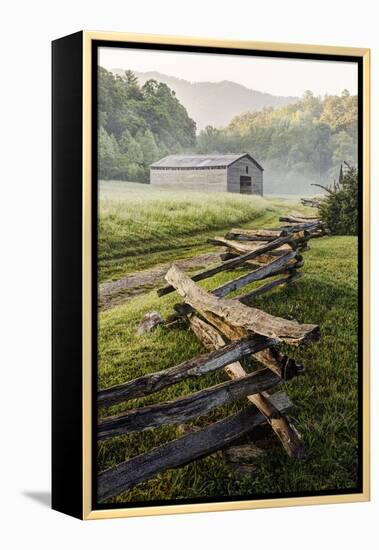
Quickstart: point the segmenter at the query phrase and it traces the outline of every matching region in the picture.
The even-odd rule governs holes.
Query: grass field
[[[278,216],[285,210],[290,210],[297,201],[289,199],[284,200],[273,197],[266,199],[258,197],[235,195],[224,193],[201,193],[190,191],[178,191],[174,194],[169,190],[152,188],[148,185],[141,184],[113,182],[101,182],[99,208],[99,244],[98,249],[99,271],[99,282],[116,279],[125,274],[155,265],[161,262],[192,255],[194,248],[198,252],[210,248],[206,244],[206,238],[214,235],[214,231],[229,228],[243,224],[249,224],[254,226],[276,224]]]
[[[321,341],[306,348],[291,349],[291,355],[302,361],[306,367],[306,375],[286,384],[285,389],[295,405],[292,414],[305,441],[307,452],[304,460],[293,460],[287,457],[279,443],[275,443],[264,458],[257,460],[255,474],[238,479],[219,453],[176,470],[170,470],[111,500],[117,502],[255,495],[260,494],[300,492],[355,488],[357,481],[357,432],[358,428],[357,371],[358,350],[357,339],[357,242],[355,237],[327,237],[311,241],[311,250],[305,253],[304,277],[290,287],[278,289],[254,300],[254,305],[278,316],[321,325]],[[181,223],[174,215],[171,221],[175,227],[170,234],[170,218],[166,215],[169,196],[144,204],[139,191],[131,189],[131,200],[124,209],[121,205],[122,190],[111,191],[101,209],[102,220],[101,238],[105,240],[108,230],[116,245],[114,258],[110,252],[103,257],[102,278],[113,278],[164,258],[173,259],[178,252],[195,255],[202,246],[199,237],[231,225],[277,226],[277,216],[294,206],[276,199],[252,201],[249,206],[239,204],[245,197],[229,197],[238,213],[230,212],[222,216],[224,196],[211,198],[211,207],[195,194],[196,207],[192,209],[189,197],[178,193],[179,206],[172,201],[172,211],[183,215]],[[104,388],[179,363],[196,355],[203,349],[190,330],[160,329],[136,338],[136,328],[146,311],[158,310],[164,316],[172,312],[172,305],[178,300],[174,293],[159,299],[154,290],[126,304],[101,313],[99,317],[99,387]],[[170,426],[129,436],[118,437],[98,444],[98,469],[103,470],[180,435],[180,427]],[[221,372],[181,383],[152,396],[118,405],[107,410],[107,414],[119,412],[142,405],[175,398],[225,380],[225,375]],[[246,406],[246,402],[241,402],[218,409],[209,416],[195,419],[191,424],[200,427]],[[138,251],[143,252],[143,247],[128,232],[128,227],[137,227],[147,218],[150,224],[140,227],[140,237],[150,243],[155,253],[149,258],[139,258]],[[200,284],[205,288],[215,287],[231,278],[230,274],[222,273]],[[187,215],[192,225],[191,231],[182,227]],[[121,243],[128,239],[128,253],[123,255]],[[124,238],[117,235],[117,228],[124,223]],[[209,213],[210,225],[203,224],[204,211]],[[168,242],[179,244],[177,249],[167,247]],[[201,222],[198,230],[194,219],[197,215]],[[187,212],[182,206],[188,201]]]

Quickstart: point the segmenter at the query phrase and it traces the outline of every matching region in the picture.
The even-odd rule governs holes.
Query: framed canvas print
[[[369,500],[369,49],[230,41],[85,31],[53,41],[53,448],[52,493],[54,509],[83,519],[360,501]]]

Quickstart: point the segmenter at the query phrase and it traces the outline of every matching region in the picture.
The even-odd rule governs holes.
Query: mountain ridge
[[[197,132],[209,125],[219,128],[227,126],[234,117],[248,111],[259,111],[266,107],[277,107],[298,101],[299,97],[289,96],[277,96],[249,88],[244,85],[228,80],[213,82],[209,81],[193,82],[173,76],[168,75],[155,71],[141,72],[133,71],[142,86],[150,78],[166,84],[174,91],[178,99],[186,108],[190,117],[194,119],[197,125]],[[115,68],[110,71],[115,75],[122,76],[126,69]]]

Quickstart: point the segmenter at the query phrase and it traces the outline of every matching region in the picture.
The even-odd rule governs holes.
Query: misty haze
[[[104,108],[99,107],[103,121],[100,130],[99,176],[103,179],[116,179],[149,183],[149,167],[154,162],[171,154],[238,154],[249,153],[264,167],[264,194],[292,195],[315,195],[324,191],[312,185],[331,183],[337,178],[341,164],[345,161],[355,164],[357,160],[357,97],[342,89],[339,95],[316,96],[310,91],[304,91],[301,97],[277,96],[248,88],[240,84],[226,80],[218,82],[192,82],[157,72],[135,72],[121,68],[110,71],[101,68],[99,72],[100,85],[104,93]],[[116,88],[124,97],[124,103],[120,106],[113,100]]]

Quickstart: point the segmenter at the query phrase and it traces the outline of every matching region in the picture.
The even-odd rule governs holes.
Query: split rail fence
[[[202,343],[207,352],[181,364],[103,390],[98,393],[98,407],[106,407],[129,400],[150,395],[187,378],[198,377],[222,368],[230,380],[177,399],[137,408],[118,415],[106,417],[98,422],[98,439],[102,440],[158,427],[164,425],[185,423],[196,417],[204,416],[214,409],[243,398],[247,399],[249,405],[238,412],[198,430],[193,431],[100,473],[98,477],[98,499],[104,500],[115,496],[171,468],[179,467],[229,446],[262,424],[268,424],[289,456],[297,458],[304,454],[303,440],[287,415],[293,405],[284,392],[271,393],[280,383],[304,373],[304,367],[280,351],[277,347],[283,342],[292,346],[306,345],[319,339],[320,331],[318,325],[302,323],[274,316],[252,306],[255,297],[283,284],[291,284],[303,274],[298,270],[304,265],[303,253],[308,249],[309,240],[326,234],[323,225],[317,218],[287,217],[279,218],[285,225],[277,229],[232,229],[223,237],[216,237],[209,242],[222,248],[219,264],[189,277],[173,264],[165,276],[168,285],[156,291],[160,297],[176,291],[182,300],[174,306],[174,313],[165,322],[167,328],[184,321]],[[225,271],[230,272],[241,266],[247,267],[248,271],[208,292],[195,283]],[[270,278],[274,279],[246,293],[233,298],[226,298],[229,294],[255,281],[263,281]]]
[[[301,204],[304,206],[312,207],[316,208],[320,208],[324,199],[320,198],[314,197],[316,198],[301,198]]]

